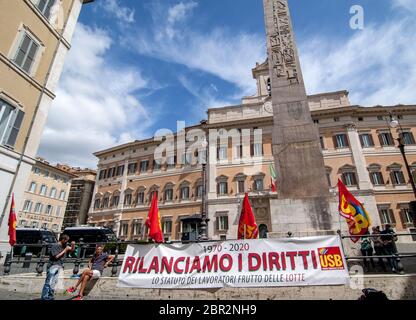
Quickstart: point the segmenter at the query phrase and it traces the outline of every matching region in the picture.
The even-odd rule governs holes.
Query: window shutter
[[[348,136],[344,134],[343,137],[345,141],[345,147],[349,147],[349,141]]]
[[[370,134],[368,135],[371,146],[374,146],[374,140],[372,134]]]
[[[32,40],[30,48],[23,66],[21,67],[27,72],[29,72],[35,59],[36,54],[38,50],[38,45],[34,42]]]
[[[362,147],[365,147],[364,142],[363,135],[359,135],[360,142]]]
[[[333,140],[334,148],[339,148],[336,135],[334,137],[333,135]]]
[[[352,174],[353,185],[357,185],[357,180],[356,173],[354,172],[350,173]]]
[[[395,178],[394,172],[393,170],[390,174],[390,178],[393,185],[397,185],[397,182]]]
[[[24,59],[29,49],[29,48],[31,41],[30,37],[26,35],[25,34],[21,43],[16,56],[14,60],[16,63],[18,65],[22,67],[22,65],[24,61]]]
[[[216,220],[216,230],[218,231],[220,229],[219,220],[221,218],[217,217]]]
[[[11,126],[9,134],[7,140],[6,144],[9,146],[14,147],[21,125],[23,121],[24,116],[24,112],[20,110],[17,110],[17,112],[14,122]]]
[[[395,224],[396,223],[396,219],[395,218],[393,209],[389,209],[389,215],[391,222],[391,223]]]
[[[378,134],[379,141],[381,146],[384,146],[385,144],[383,142],[382,134],[380,134],[382,133]]]
[[[375,172],[371,172],[369,173],[370,177],[370,180],[373,185],[375,185],[375,181],[374,176],[376,173]]]
[[[228,216],[225,216],[225,229],[228,230],[229,229],[228,224]]]
[[[399,179],[400,179],[399,183],[402,184],[406,184],[406,181],[404,175],[402,171],[398,171]]]

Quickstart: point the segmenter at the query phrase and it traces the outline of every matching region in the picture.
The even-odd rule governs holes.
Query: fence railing
[[[123,254],[126,246],[132,244],[148,244],[150,245],[154,243],[131,241],[117,241],[115,242],[77,243],[75,252],[71,254],[63,260],[63,265],[73,265],[73,275],[78,275],[81,265],[88,263],[97,245],[103,245],[106,251],[110,250],[111,254],[114,255],[114,259],[110,265],[112,278],[116,276],[118,272],[118,267],[121,266],[123,260],[119,256]],[[30,269],[30,266],[36,265],[35,271],[39,277],[43,274],[45,267],[49,261],[48,250],[52,244],[44,243],[42,244],[17,244],[14,250],[7,254],[4,265],[3,274],[9,275],[13,265],[17,265],[21,264],[23,269]],[[341,240],[342,248],[347,261],[357,261],[375,259],[399,259],[416,258],[416,253],[411,253],[401,254],[397,253],[389,255],[373,255],[369,256],[351,255],[347,256],[342,239],[357,238],[389,237],[392,236],[416,236],[416,233],[406,233],[390,235],[391,234],[375,235],[367,235],[359,236],[343,235],[339,229],[337,232]],[[177,241],[170,241],[165,244],[193,243],[207,242],[205,241],[189,241],[185,242]],[[38,249],[39,254],[34,254],[26,251],[31,248]],[[222,240],[207,240],[210,242],[222,242]],[[20,253],[14,253],[20,249]],[[21,252],[24,247],[23,254]]]

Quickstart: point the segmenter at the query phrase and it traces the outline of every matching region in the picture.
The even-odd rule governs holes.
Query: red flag
[[[149,230],[148,233],[148,237],[153,240],[157,243],[163,243],[163,237],[158,207],[157,194],[156,190],[153,194],[152,201],[147,220],[146,219],[146,224]]]
[[[363,204],[358,201],[348,190],[341,180],[338,181],[339,197],[339,214],[345,218],[349,227],[349,232],[351,236],[363,235],[367,234],[371,223],[370,217]],[[350,239],[355,243],[361,238],[359,237],[354,237]]]
[[[8,225],[9,229],[8,233],[9,237],[9,242],[12,247],[16,244],[16,231],[17,221],[15,211],[14,194],[12,194],[12,198],[10,211]]]
[[[243,202],[240,218],[239,222],[238,235],[238,239],[257,239],[258,235],[258,229],[252,209],[249,200],[248,195],[246,192]]]

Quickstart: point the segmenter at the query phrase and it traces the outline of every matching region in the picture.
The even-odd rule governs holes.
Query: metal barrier
[[[13,265],[17,265],[22,264],[22,269],[29,269],[31,265],[36,264],[36,272],[39,277],[43,274],[45,265],[49,260],[48,249],[52,244],[42,243],[44,244],[18,244],[17,247],[24,247],[23,255],[13,255],[13,251],[7,254],[4,265],[3,274],[9,275]],[[131,244],[146,244],[148,243],[133,241],[117,241],[119,242],[91,243],[85,243],[81,242],[76,245],[78,249],[75,257],[68,257],[63,260],[64,265],[73,264],[73,276],[78,275],[81,264],[86,264],[91,260],[87,255],[87,251],[92,250],[98,245],[114,247],[114,259],[110,265],[111,269],[111,276],[114,277],[118,274],[118,267],[122,265],[122,260],[118,257],[122,254],[121,247]],[[339,229],[336,233],[340,236],[343,251],[347,261],[358,261],[376,259],[397,259],[416,258],[416,253],[403,254],[381,255],[362,256],[358,255],[347,255],[342,240],[350,238],[368,238],[384,236],[390,235],[367,235],[359,236],[343,235]],[[187,242],[177,241],[171,241],[165,244],[188,243],[202,243],[207,241],[191,241]],[[41,249],[38,258],[29,252],[31,248]],[[405,233],[403,234],[393,234],[396,236],[416,236],[416,233]],[[207,240],[210,242],[222,242],[222,240]],[[149,245],[154,244],[149,241]]]

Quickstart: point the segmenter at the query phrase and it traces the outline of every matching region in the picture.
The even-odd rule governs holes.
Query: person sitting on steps
[[[83,300],[84,294],[85,289],[88,281],[93,280],[99,279],[102,275],[104,268],[108,267],[109,264],[114,260],[114,256],[110,256],[106,253],[103,252],[103,245],[97,245],[95,252],[88,265],[88,268],[84,270],[75,287],[71,287],[67,289],[67,293],[74,293],[78,288],[81,284],[80,292],[74,300]]]

